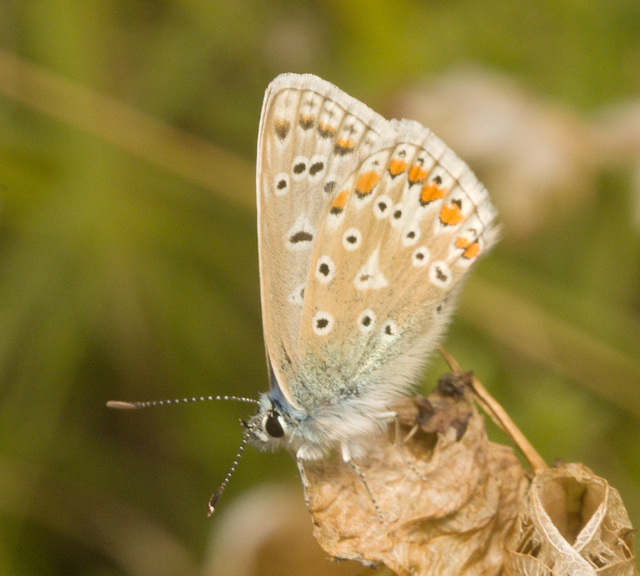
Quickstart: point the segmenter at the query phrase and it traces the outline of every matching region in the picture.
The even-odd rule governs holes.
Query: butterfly
[[[496,213],[487,193],[466,164],[429,130],[414,120],[388,120],[328,82],[312,75],[282,74],[269,85],[265,95],[259,129],[257,167],[257,196],[260,284],[264,336],[270,386],[259,398],[257,414],[245,423],[246,435],[232,468],[208,506],[211,513],[230,476],[247,441],[263,449],[285,448],[295,454],[304,483],[303,461],[323,458],[335,450],[349,463],[375,448],[375,438],[395,416],[394,403],[411,391],[418,374],[448,323],[456,296],[471,265],[497,241]]]
[[[470,265],[497,240],[496,212],[485,189],[464,162],[426,128],[413,120],[388,121],[328,82],[312,75],[282,74],[271,83],[265,94],[258,141],[257,192],[261,294],[265,344],[271,389],[261,396],[259,413],[248,422],[249,439],[262,448],[286,447],[300,459],[319,459],[338,449],[346,461],[363,454],[371,445],[371,438],[383,429],[393,415],[393,402],[411,390],[418,372],[443,331],[452,311],[454,298]]]

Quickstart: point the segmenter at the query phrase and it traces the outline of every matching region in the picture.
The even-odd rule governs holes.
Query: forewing
[[[363,155],[368,155],[380,138],[380,127],[389,128],[384,119],[331,84],[314,76],[285,74],[275,79],[267,90],[263,106],[258,143],[257,194],[261,291],[265,342],[272,367],[286,397],[294,406],[298,406],[290,393],[288,384],[298,379],[302,313],[312,251],[325,214],[338,193],[345,176],[354,173]]]

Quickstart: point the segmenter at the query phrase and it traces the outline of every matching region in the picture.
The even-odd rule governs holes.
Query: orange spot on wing
[[[428,183],[423,186],[420,197],[420,202],[423,206],[429,203],[443,198],[445,194],[445,190],[439,187],[434,183]]]
[[[381,176],[375,171],[371,170],[360,175],[357,180],[355,192],[361,198],[365,197],[371,193],[377,184]]]
[[[478,256],[480,252],[480,247],[479,242],[475,241],[464,251],[463,256],[468,259],[470,259],[474,258]]]
[[[337,138],[335,146],[335,152],[340,155],[344,155],[353,151],[355,147],[355,142],[350,139],[341,138]]]
[[[306,130],[312,128],[314,124],[316,118],[312,115],[306,114],[302,114],[299,119],[299,123],[302,128]]]
[[[447,205],[443,206],[440,213],[440,219],[443,224],[448,225],[454,225],[458,224],[463,220],[463,216],[461,211],[458,205],[454,203]]]
[[[472,241],[467,238],[463,237],[457,237],[455,244],[456,248],[464,249],[463,256],[468,259],[474,258],[478,256],[480,252],[480,246],[477,240]]]
[[[275,130],[276,134],[280,140],[284,140],[288,134],[290,128],[290,124],[287,120],[281,119],[276,119],[275,124]]]
[[[390,161],[389,167],[389,172],[393,178],[394,177],[400,174],[405,171],[408,165],[405,161],[400,158],[395,158]]]
[[[337,129],[333,126],[320,122],[318,126],[318,131],[321,137],[325,138],[329,137],[333,137]]]
[[[421,164],[417,163],[411,167],[409,173],[408,178],[411,184],[417,183],[427,178],[428,172],[423,168]]]
[[[330,214],[338,214],[342,213],[346,205],[349,195],[349,189],[344,189],[336,196],[331,205],[330,210]]]

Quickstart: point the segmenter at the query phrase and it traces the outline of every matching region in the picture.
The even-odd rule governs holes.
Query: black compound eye
[[[276,415],[273,413],[269,413],[266,418],[265,425],[265,430],[271,437],[276,438],[280,438],[284,436],[284,430]]]

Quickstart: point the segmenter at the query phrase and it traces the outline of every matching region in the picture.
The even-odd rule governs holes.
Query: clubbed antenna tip
[[[136,402],[114,401],[108,401],[106,405],[108,408],[126,410],[131,410],[138,409],[139,407]]]
[[[208,503],[208,510],[207,514],[209,518],[214,512],[215,511],[215,507],[222,493],[219,489],[211,498]]]

